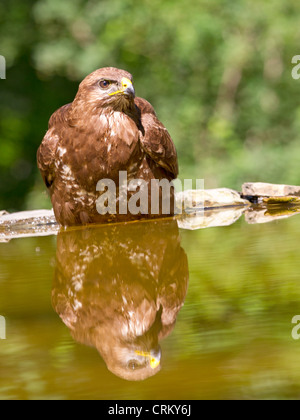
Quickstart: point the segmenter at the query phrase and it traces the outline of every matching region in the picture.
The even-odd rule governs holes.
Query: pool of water
[[[291,218],[264,224],[247,224],[243,218],[231,226],[209,228],[192,231],[179,229],[176,221],[171,220],[71,230],[50,236],[16,239],[0,244],[0,342],[0,399],[287,399],[300,397],[300,342],[292,318],[300,313],[300,261],[299,257],[300,215]]]

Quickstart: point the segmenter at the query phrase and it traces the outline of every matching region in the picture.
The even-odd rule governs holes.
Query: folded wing
[[[170,135],[164,125],[159,121],[151,104],[144,99],[140,98],[136,98],[135,103],[140,112],[141,124],[142,124],[140,137],[141,145],[147,155],[151,157],[155,162],[169,173],[171,179],[176,179],[179,173],[178,166],[178,161],[176,149]]]

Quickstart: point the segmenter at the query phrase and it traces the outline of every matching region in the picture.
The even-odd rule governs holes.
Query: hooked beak
[[[145,352],[136,350],[135,352],[137,355],[142,356],[148,359],[151,369],[155,369],[160,365],[161,357],[161,351],[159,348],[156,350],[152,350],[149,352]]]
[[[108,94],[111,96],[118,94],[125,95],[129,96],[133,98],[135,97],[135,90],[131,81],[127,78],[123,78],[121,82],[123,88],[115,92]]]
[[[131,98],[135,98],[135,90],[132,84],[130,85],[129,86],[125,88],[124,93],[124,95],[127,95],[133,97]]]

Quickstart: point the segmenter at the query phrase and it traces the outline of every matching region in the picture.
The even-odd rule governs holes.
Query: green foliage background
[[[80,80],[96,68],[107,66],[116,66],[130,71],[134,76],[137,94],[149,100],[172,135],[178,150],[182,178],[205,178],[206,187],[229,187],[239,189],[243,181],[259,181],[300,184],[300,174],[298,162],[300,158],[300,107],[299,103],[300,81],[292,78],[292,57],[300,53],[300,4],[298,0],[186,0],[143,0],[0,0],[0,54],[7,59],[7,79],[0,82],[0,209],[16,210],[51,206],[37,171],[35,161],[36,151],[46,131],[49,117],[58,107],[73,100]]]

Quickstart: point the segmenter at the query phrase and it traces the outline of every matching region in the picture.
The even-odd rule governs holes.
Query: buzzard
[[[177,178],[178,170],[177,153],[169,133],[157,117],[152,105],[144,99],[136,97],[131,74],[116,68],[109,67],[96,70],[84,79],[73,102],[58,109],[50,118],[48,130],[37,153],[38,166],[51,198],[57,222],[64,226],[80,225],[127,220],[140,217],[153,217],[162,214],[162,204],[158,205],[159,211],[151,213],[151,190],[150,185],[152,180],[172,180]],[[148,201],[147,210],[132,214],[120,211],[119,195],[123,187],[120,183],[120,173],[126,173],[127,180],[142,180],[143,184],[137,187],[135,193],[146,184]],[[115,183],[117,194],[116,212],[100,212],[96,204],[107,190],[98,190],[99,181],[108,179]],[[126,199],[130,200],[134,194],[134,190],[127,188]],[[171,203],[174,198],[174,191],[170,187],[169,192]],[[159,188],[159,200],[162,200],[162,188]],[[175,207],[171,204],[171,213]],[[103,200],[105,206],[107,201]]]

